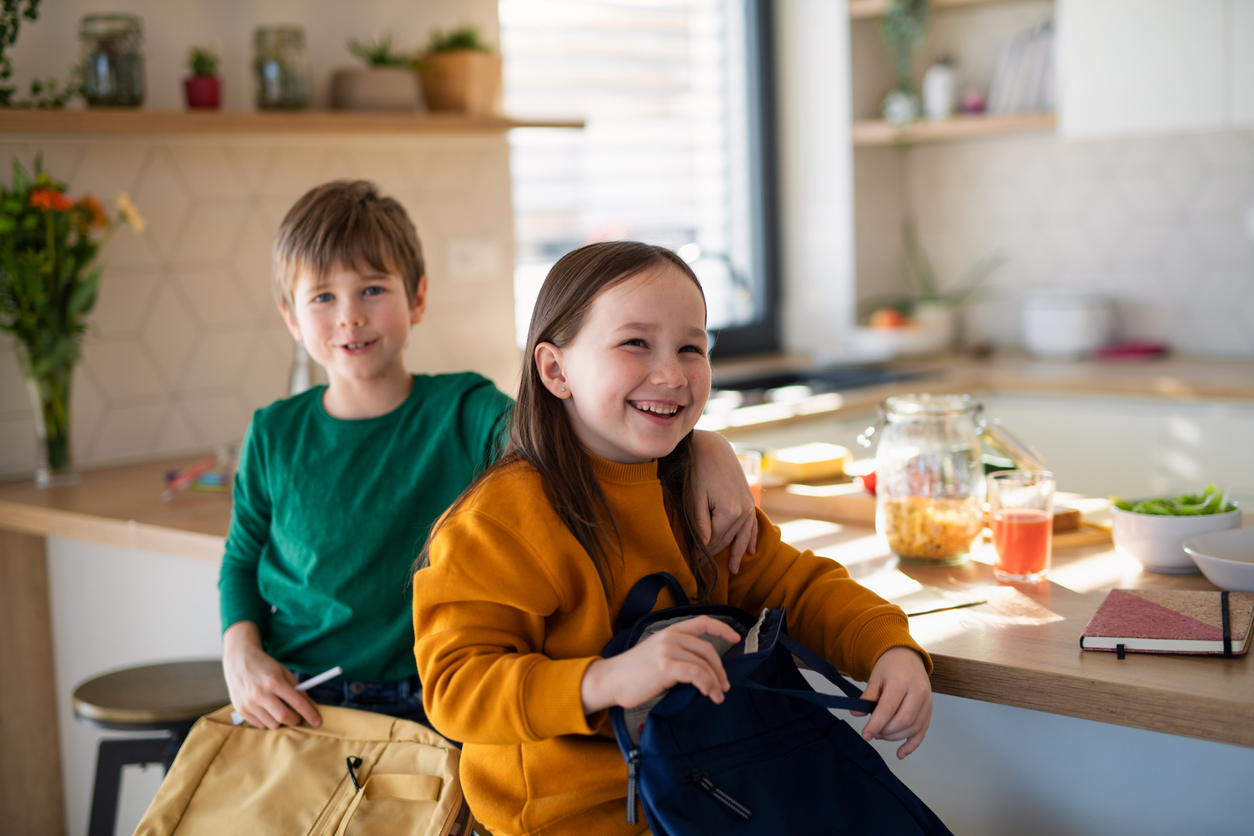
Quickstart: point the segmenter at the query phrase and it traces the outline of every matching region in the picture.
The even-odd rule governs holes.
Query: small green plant
[[[931,305],[947,308],[957,308],[986,297],[982,287],[988,277],[1006,262],[1005,256],[996,251],[981,258],[947,291],[940,290],[931,261],[920,243],[914,221],[908,218],[903,223],[903,275],[911,291],[910,295],[879,296],[865,300],[859,306],[859,316],[863,317],[880,308],[892,308],[907,316],[912,315],[921,307]]]
[[[189,69],[194,77],[211,77],[217,74],[219,59],[219,48],[217,44],[212,44],[207,47],[198,47],[194,46],[189,49],[188,62]]]
[[[898,77],[898,90],[908,93],[914,93],[913,74],[913,56],[925,36],[930,17],[930,0],[891,0],[880,21],[880,33]]]
[[[0,5],[0,107],[32,107],[44,109],[61,108],[79,92],[81,74],[77,67],[71,70],[71,80],[62,87],[56,79],[51,78],[44,80],[34,79],[30,82],[29,100],[15,100],[16,86],[9,83],[12,73],[12,65],[6,50],[15,44],[19,34],[22,19],[33,22],[38,19],[39,0],[1,0]]]
[[[376,41],[364,42],[352,37],[347,42],[347,48],[354,56],[359,58],[371,67],[406,67],[410,65],[413,59],[409,56],[394,52],[390,34],[385,34]]]
[[[488,52],[492,52],[492,47],[483,41],[480,28],[476,26],[468,25],[452,30],[446,34],[437,28],[432,30],[428,49],[430,53],[463,50],[474,50]]]

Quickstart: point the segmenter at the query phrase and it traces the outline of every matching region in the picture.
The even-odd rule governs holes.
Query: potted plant
[[[915,52],[922,42],[930,19],[930,0],[891,0],[880,21],[880,33],[887,49],[898,78],[897,86],[884,97],[881,107],[882,114],[887,121],[895,125],[903,125],[915,121],[921,114],[920,100],[913,81],[913,60]]]
[[[464,26],[445,34],[437,29],[432,31],[431,40],[426,52],[416,64],[429,108],[433,111],[446,111],[477,115],[495,115],[501,111],[501,82],[502,72],[500,56],[482,40],[478,27]]]
[[[350,39],[347,43],[348,51],[365,63],[365,68],[338,69],[333,75],[331,82],[331,105],[335,109],[386,111],[412,111],[425,109],[420,86],[412,68],[413,58],[394,52],[390,35],[385,35],[375,42],[366,42]]]
[[[928,354],[952,348],[956,332],[956,313],[961,307],[984,297],[983,284],[1007,259],[999,252],[990,253],[979,260],[947,291],[941,291],[931,262],[919,241],[914,222],[908,218],[903,222],[903,241],[904,253],[903,274],[910,289],[910,294],[872,297],[859,305],[861,316],[871,329],[861,337],[865,342],[891,347],[893,355]]]
[[[219,47],[216,43],[206,47],[190,47],[188,62],[192,75],[183,81],[188,109],[219,109],[221,100],[221,80],[217,75],[219,59]]]
[[[37,157],[32,178],[15,159],[11,187],[0,186],[0,330],[13,335],[19,362],[33,406],[38,450],[36,482],[40,488],[77,481],[71,457],[69,404],[71,384],[86,326],[85,319],[95,304],[102,270],[95,262],[98,252],[122,221],[142,233],[144,221],[125,193],[117,197],[118,216],[111,219],[99,202],[88,194],[74,201],[65,194],[66,187],[42,170],[42,159]]]

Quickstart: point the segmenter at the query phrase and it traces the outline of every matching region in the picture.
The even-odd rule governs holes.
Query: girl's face
[[[620,463],[643,463],[669,454],[696,424],[710,393],[711,373],[706,353],[705,308],[701,293],[691,279],[669,263],[612,286],[595,298],[577,336],[562,349],[548,342],[537,345],[534,358],[543,383],[563,404],[579,441],[595,456]]]

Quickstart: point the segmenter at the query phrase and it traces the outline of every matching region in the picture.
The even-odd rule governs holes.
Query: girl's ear
[[[561,349],[552,343],[542,342],[537,344],[534,353],[534,361],[541,380],[546,389],[556,397],[563,400],[569,398],[571,394],[562,368],[563,358]]]

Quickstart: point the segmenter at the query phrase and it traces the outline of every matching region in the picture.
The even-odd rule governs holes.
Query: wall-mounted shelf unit
[[[852,20],[880,17],[888,7],[890,0],[849,0],[849,13]],[[932,0],[933,9],[940,9],[966,6],[997,2],[1006,2],[1006,0]]]
[[[901,143],[929,143],[1051,131],[1056,127],[1056,115],[1049,113],[1005,116],[961,115],[939,122],[922,120],[901,128],[896,127],[883,120],[856,120],[851,128],[854,147],[885,146]]]
[[[333,111],[258,112],[246,111],[196,112],[128,110],[44,110],[0,109],[0,134],[292,134],[297,133],[382,134],[481,133],[531,127],[580,129],[586,124],[581,120],[533,120],[453,114],[409,114]]]

